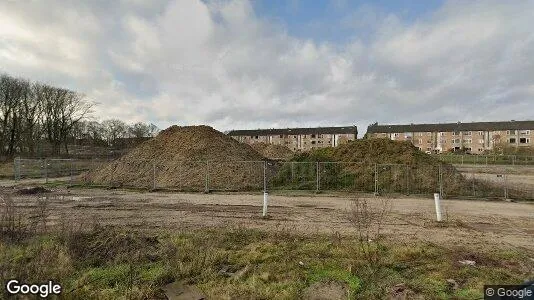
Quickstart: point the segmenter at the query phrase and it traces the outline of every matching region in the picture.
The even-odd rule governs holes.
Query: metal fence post
[[[153,166],[153,190],[157,189],[156,188],[156,164],[154,161]]]
[[[374,167],[375,170],[374,175],[374,194],[377,195],[378,195],[378,166],[376,163]]]
[[[45,179],[45,183],[48,183],[48,159],[45,158],[44,161],[44,171]]]
[[[205,193],[209,193],[209,160],[206,160],[206,166],[205,183]]]
[[[475,182],[475,173],[472,173],[472,182],[473,196],[476,197],[476,193]]]
[[[410,193],[409,187],[410,177],[410,168],[407,164],[406,166],[406,194],[409,195]]]
[[[71,185],[73,182],[73,164],[74,160],[72,159],[68,161],[70,162],[69,166],[69,170],[70,182]]]
[[[507,174],[503,174],[504,188],[504,200],[507,200],[508,198],[507,180]]]
[[[20,157],[16,157],[14,160],[14,179],[18,181],[19,179],[20,181],[21,176],[20,171],[21,173],[21,168],[20,163],[21,165]]]
[[[319,192],[320,188],[320,173],[319,169],[320,167],[320,163],[318,162],[316,162],[316,192]]]
[[[439,190],[440,198],[443,198],[443,177],[442,164],[439,164],[438,176],[439,186]],[[463,159],[463,156],[462,157]]]

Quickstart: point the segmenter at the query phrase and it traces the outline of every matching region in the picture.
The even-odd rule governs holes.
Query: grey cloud
[[[256,16],[250,3],[244,0],[203,2],[196,0],[181,0],[149,2],[136,0],[79,2],[36,1],[31,4],[16,2],[0,3],[0,11],[13,16],[11,27],[28,29],[17,36],[0,30],[0,57],[3,71],[78,89],[101,103],[98,109],[100,117],[117,117],[133,121],[152,121],[163,127],[170,124],[211,124],[219,129],[354,124],[365,127],[369,122],[432,122],[436,121],[520,119],[533,118],[534,74],[534,34],[528,27],[533,18],[534,2],[527,1],[511,4],[500,1],[449,2],[437,11],[412,23],[404,23],[401,18],[365,6],[352,16],[372,11],[372,17],[351,24],[349,15],[344,21],[345,26],[357,26],[349,42],[341,44],[301,39],[288,35],[283,27]],[[16,49],[34,56],[34,62],[16,54]],[[49,37],[49,42],[35,43],[32,37]],[[374,33],[363,40],[360,35],[362,28]],[[62,7],[63,14],[58,10],[46,15],[51,7]],[[60,41],[68,45],[57,50]]]

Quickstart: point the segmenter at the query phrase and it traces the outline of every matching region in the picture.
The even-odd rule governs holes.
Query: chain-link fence
[[[46,182],[50,179],[64,178],[66,177],[71,181],[79,180],[76,176],[97,168],[110,161],[110,159],[104,159],[100,158],[96,159],[85,159],[81,160],[75,159],[59,159],[55,158],[35,159],[31,159],[15,158],[14,161],[13,171],[15,180],[18,180],[30,178],[43,178]]]
[[[26,159],[15,159],[15,178],[18,180],[26,178],[43,178],[47,181],[52,180],[63,180],[73,184],[115,187],[209,192],[214,191],[272,191],[291,190],[325,192],[333,191],[360,192],[379,194],[424,195],[439,193],[444,197],[452,197],[534,199],[534,167],[523,166],[524,170],[520,170],[516,167],[487,166],[455,167],[449,164],[429,165],[385,164],[371,164],[352,162],[292,162],[270,161],[201,161],[157,162],[149,160],[138,160],[134,162],[91,160],[53,159],[32,160]]]
[[[464,165],[464,164],[485,165],[527,165],[534,166],[534,156],[516,155],[470,155],[448,154],[441,154],[439,155],[435,155],[438,159],[446,163]]]

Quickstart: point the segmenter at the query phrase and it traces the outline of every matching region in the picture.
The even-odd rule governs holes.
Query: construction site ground
[[[373,209],[380,209],[386,197],[377,197],[367,194],[316,194],[304,192],[279,192],[269,195],[268,218],[262,218],[263,193],[242,193],[220,194],[150,192],[93,188],[69,188],[65,186],[45,186],[52,191],[44,194],[27,195],[13,194],[13,199],[19,210],[31,215],[36,209],[38,197],[46,197],[48,215],[47,224],[51,227],[66,219],[73,224],[90,224],[97,222],[102,225],[116,225],[139,230],[183,230],[216,227],[236,227],[251,228],[269,231],[284,230],[306,234],[316,233],[349,235],[355,233],[355,228],[348,219],[353,198],[368,198]],[[534,254],[534,203],[525,202],[519,203],[503,201],[463,200],[443,199],[444,222],[436,222],[434,200],[429,196],[412,197],[408,196],[389,197],[391,212],[383,223],[383,234],[388,238],[401,241],[423,241],[452,247],[467,246],[474,249],[492,247],[521,249]],[[33,180],[20,182],[4,181],[0,183],[6,190],[20,189],[26,186],[34,186],[41,182]]]

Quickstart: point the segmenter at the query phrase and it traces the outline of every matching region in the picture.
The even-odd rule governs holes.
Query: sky
[[[85,94],[87,100],[96,103],[92,118],[98,120],[118,118],[128,122],[151,122],[163,128],[173,125],[209,125],[219,130],[243,129],[358,125],[361,136],[372,122],[387,124],[519,120],[534,119],[534,1],[510,1],[492,0],[474,1],[400,0],[396,1],[332,0],[305,1],[301,0],[115,0],[68,1],[52,0],[15,1],[3,0],[0,4],[0,72],[75,90]]]

